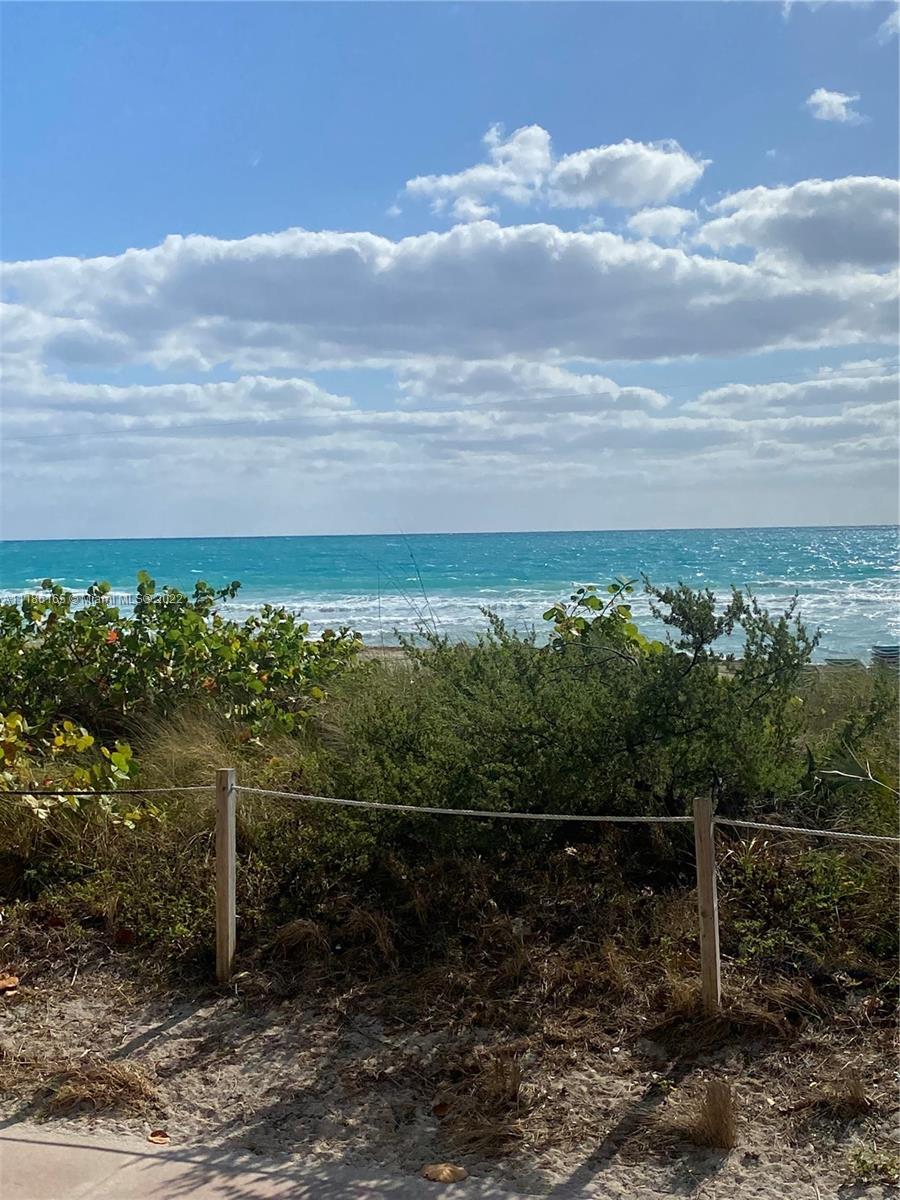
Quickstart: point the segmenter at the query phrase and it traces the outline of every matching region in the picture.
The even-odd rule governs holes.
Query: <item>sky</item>
[[[0,7],[3,309],[0,533],[5,539],[879,523],[897,521],[898,7],[893,3],[646,2],[642,3],[3,3]]]

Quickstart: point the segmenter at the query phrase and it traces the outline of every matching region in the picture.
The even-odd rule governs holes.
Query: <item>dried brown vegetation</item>
[[[99,1060],[86,1060],[69,1065],[57,1073],[49,1082],[47,1095],[42,1107],[47,1114],[67,1115],[77,1110],[88,1110],[94,1112],[139,1113],[146,1111],[157,1101],[157,1092],[142,1070],[134,1064]]]
[[[38,1117],[68,1116],[81,1112],[128,1115],[137,1115],[148,1111],[160,1101],[156,1089],[142,1066],[126,1061],[114,1061],[84,1052],[78,1057],[36,1053],[24,1053],[4,1043],[0,1045],[0,1061],[3,1065],[4,1091],[12,1095],[27,1095],[31,1097],[31,1111]]]
[[[684,1137],[695,1145],[724,1150],[733,1149],[737,1144],[737,1125],[734,1094],[732,1086],[728,1081],[718,1079],[708,1081],[702,1096],[692,1113],[681,1118],[675,1127]]]

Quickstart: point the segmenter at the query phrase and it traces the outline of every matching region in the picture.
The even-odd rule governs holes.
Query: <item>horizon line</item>
[[[410,532],[396,530],[374,533],[237,534],[217,534],[66,537],[0,538],[0,546],[15,543],[65,542],[148,542],[171,541],[281,540],[400,537],[405,538],[470,536],[475,537],[580,534],[647,533],[685,533],[751,531],[864,529],[900,529],[900,521],[835,524],[740,525],[641,527],[510,530],[471,530]]]

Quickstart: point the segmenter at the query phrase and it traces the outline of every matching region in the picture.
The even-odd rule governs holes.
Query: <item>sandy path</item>
[[[268,1187],[293,1187],[260,1195],[326,1198],[333,1195],[523,1197],[659,1200],[675,1196],[722,1200],[879,1200],[899,1194],[891,1185],[859,1182],[847,1166],[848,1149],[858,1141],[891,1145],[897,1141],[896,1081],[881,1038],[851,1045],[846,1031],[839,1030],[841,1061],[852,1054],[880,1101],[862,1120],[840,1121],[797,1107],[818,1075],[836,1068],[820,1036],[782,1046],[748,1042],[673,1063],[654,1042],[589,1041],[548,1062],[523,1056],[527,1092],[535,1099],[522,1122],[524,1135],[504,1158],[455,1149],[434,1102],[447,1046],[476,1045],[485,1030],[384,1029],[375,1019],[327,1004],[249,1003],[233,996],[174,997],[150,1002],[107,988],[102,977],[70,987],[24,990],[0,1009],[0,1041],[7,1052],[0,1107],[7,1134],[17,1136],[37,1110],[36,1080],[16,1079],[15,1056],[25,1050],[48,1061],[84,1061],[94,1056],[135,1065],[152,1081],[157,1099],[137,1116],[58,1115],[38,1128],[49,1141],[102,1141],[146,1155],[148,1129],[165,1125],[172,1139],[171,1151],[137,1163],[185,1161],[191,1179],[212,1163],[251,1166]],[[671,1125],[710,1075],[730,1075],[740,1099],[739,1146],[729,1153],[698,1148],[671,1134]],[[424,1163],[451,1160],[466,1166],[471,1178],[447,1190],[418,1179]],[[3,1200],[50,1200],[54,1193],[21,1193],[0,1187]],[[210,1197],[256,1196],[226,1181]],[[206,1194],[176,1190],[162,1195]]]
[[[463,1185],[446,1186],[328,1163],[296,1163],[286,1169],[248,1163],[247,1157],[202,1149],[184,1150],[151,1146],[134,1137],[118,1138],[64,1134],[42,1126],[15,1124],[0,1132],[0,1195],[6,1200],[180,1200],[183,1196],[198,1200],[341,1200],[346,1197],[421,1200],[463,1195],[474,1200],[508,1200],[511,1194],[472,1180]]]

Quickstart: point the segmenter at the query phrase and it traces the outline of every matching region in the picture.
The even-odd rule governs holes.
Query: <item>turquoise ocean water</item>
[[[107,580],[116,591],[133,592],[137,570],[146,569],[161,583],[189,589],[198,578],[218,586],[238,578],[244,586],[230,609],[237,616],[267,600],[301,611],[313,630],[349,623],[369,641],[391,643],[397,629],[411,633],[421,621],[454,637],[472,638],[486,624],[480,608],[491,608],[518,630],[541,624],[542,609],[580,584],[604,584],[617,575],[637,576],[643,571],[657,584],[684,582],[726,593],[731,584],[750,588],[768,605],[777,607],[798,591],[804,620],[824,631],[819,655],[867,656],[870,645],[900,640],[900,574],[897,526],[867,527],[353,536],[131,540],[13,541],[0,542],[0,592],[9,597],[34,588],[47,576],[78,593],[95,580]],[[638,602],[639,621],[645,625],[646,605]]]

